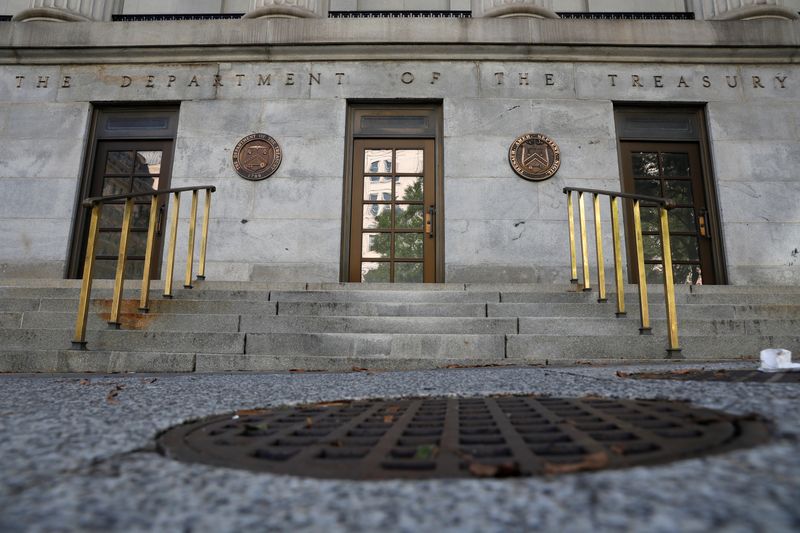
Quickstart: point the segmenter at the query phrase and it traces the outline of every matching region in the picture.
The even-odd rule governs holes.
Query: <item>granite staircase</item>
[[[613,293],[607,303],[596,303],[596,293],[571,292],[568,286],[525,284],[449,284],[425,286],[329,284],[272,284],[252,282],[199,282],[195,288],[177,290],[174,299],[155,298],[148,314],[137,313],[135,282],[128,283],[120,331],[107,326],[112,284],[104,280],[95,282],[86,351],[70,349],[80,282],[69,280],[0,280],[0,372],[207,372],[301,370],[402,369],[494,365],[554,365],[581,362],[602,363],[661,361],[667,357],[666,320],[660,287],[650,287],[653,335],[640,335],[636,287],[626,286],[627,317],[616,318]],[[783,347],[800,354],[800,287],[706,286],[676,288],[683,359],[697,361],[731,360],[756,357],[763,347]],[[161,294],[156,283],[152,295]]]

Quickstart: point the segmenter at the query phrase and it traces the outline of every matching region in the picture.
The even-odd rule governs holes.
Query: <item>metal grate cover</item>
[[[737,417],[679,402],[640,400],[545,398],[530,396],[504,396],[468,399],[444,398],[348,401],[271,409],[242,411],[186,424],[165,432],[157,439],[160,452],[180,461],[299,476],[367,480],[389,479],[486,478],[550,475],[654,464],[752,446],[769,440],[768,424],[753,417]]]
[[[637,379],[657,379],[691,381],[747,382],[770,383],[800,383],[800,372],[764,372],[749,370],[719,370],[691,369],[666,372],[629,373],[617,372],[617,377]]]

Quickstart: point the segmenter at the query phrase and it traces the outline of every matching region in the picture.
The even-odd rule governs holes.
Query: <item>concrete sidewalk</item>
[[[0,531],[241,531],[248,527],[258,531],[586,531],[797,531],[800,526],[800,386],[784,384],[643,381],[617,378],[612,367],[577,367],[568,368],[492,368],[388,373],[288,374],[53,376],[0,376]],[[485,394],[534,393],[555,396],[593,396],[688,399],[697,405],[739,414],[757,412],[777,422],[774,443],[754,449],[660,466],[546,478],[499,481],[357,482],[312,480],[177,463],[154,453],[154,437],[163,430],[191,419],[248,408],[343,399]],[[709,368],[753,366],[748,365],[704,365]],[[625,367],[626,372],[655,367]]]

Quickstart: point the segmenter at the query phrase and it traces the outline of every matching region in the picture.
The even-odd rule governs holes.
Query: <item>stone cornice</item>
[[[81,23],[64,24],[43,22],[0,23],[0,64],[63,64],[241,61],[275,60],[296,61],[415,59],[586,61],[735,62],[800,63],[800,23],[776,20],[734,21],[566,21],[527,19],[424,20],[346,19],[342,20],[284,19],[179,22]]]

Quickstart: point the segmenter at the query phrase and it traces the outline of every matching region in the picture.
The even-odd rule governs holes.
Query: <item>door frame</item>
[[[96,163],[98,143],[105,141],[173,141],[169,153],[164,155],[172,164],[174,158],[180,107],[180,102],[142,103],[124,103],[108,105],[97,104],[93,105],[91,122],[86,140],[86,146],[79,187],[77,188],[73,213],[70,240],[69,257],[65,270],[65,279],[82,279],[86,245],[86,235],[89,225],[90,211],[81,205],[85,199],[92,196],[93,179]],[[168,117],[169,123],[163,132],[150,130],[109,132],[103,127],[106,117],[115,116],[133,116],[145,118],[154,117]],[[169,168],[170,182],[172,178],[172,168]]]
[[[355,141],[359,139],[429,139],[434,141],[434,175],[436,212],[434,221],[435,227],[435,283],[445,282],[445,232],[443,133],[442,100],[418,100],[400,103],[396,100],[349,100],[348,105],[345,138],[345,145],[341,241],[340,282],[349,281],[351,246],[354,155]],[[415,123],[396,128],[367,124],[367,118],[388,119],[412,116]]]
[[[724,251],[725,247],[720,214],[717,189],[710,152],[707,121],[704,104],[672,104],[654,105],[650,103],[615,103],[614,109],[617,144],[618,165],[620,172],[620,190],[626,190],[622,169],[626,163],[623,158],[622,142],[659,143],[696,143],[699,148],[702,182],[706,200],[708,217],[707,224],[708,230],[713,237],[711,243],[712,261],[717,285],[728,285],[728,274]],[[626,119],[632,118],[643,120],[652,117],[656,120],[667,118],[684,119],[688,127],[683,131],[665,132],[656,128],[636,131],[626,126]],[[626,240],[626,247],[629,252],[633,240],[627,220],[625,224]],[[637,283],[634,271],[628,267],[629,283]]]

